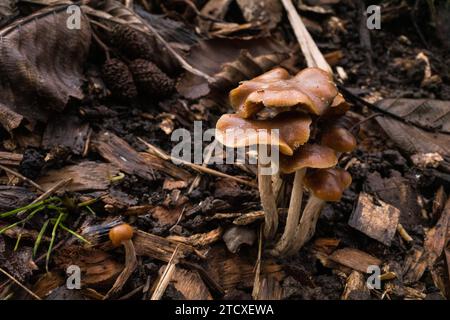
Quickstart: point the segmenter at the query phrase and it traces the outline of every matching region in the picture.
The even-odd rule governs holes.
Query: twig
[[[204,159],[202,166],[205,167],[206,167],[213,153],[215,147],[218,142],[215,140],[209,147],[207,154]],[[201,180],[201,176],[199,175],[198,174],[192,182],[187,192],[189,194],[198,186]]]
[[[41,201],[46,199],[65,186],[72,181],[72,178],[68,178],[70,179],[63,180],[59,182],[45,192],[37,198],[30,203],[30,204],[34,204]],[[17,217],[21,218],[23,215],[27,210],[26,209],[17,213]]]
[[[332,73],[332,69],[323,56],[309,33],[306,28],[301,18],[293,5],[291,0],[281,0],[284,7],[288,14],[288,18],[296,36],[303,54],[304,54],[308,67],[317,67],[329,72]]]
[[[360,43],[362,47],[363,47],[365,51],[366,61],[370,70],[372,70],[373,66],[372,59],[372,50],[370,33],[368,27],[367,29],[366,20],[367,19],[364,0],[360,0],[357,2],[359,13],[359,19],[360,17],[359,26],[359,31]]]
[[[0,272],[1,272],[11,280],[21,287],[23,289],[34,298],[37,300],[42,300],[41,298],[25,286],[19,281],[11,275],[6,271],[0,267]]]
[[[45,192],[45,188],[44,190],[40,185],[36,183],[32,180],[28,178],[17,172],[16,171],[2,165],[0,165],[0,168],[5,171],[13,175],[14,175],[24,181],[27,182],[42,192]]]
[[[403,117],[399,116],[381,108],[374,104],[369,102],[354,94],[349,90],[345,87],[339,84],[336,84],[340,92],[342,92],[345,98],[355,103],[358,103],[378,112],[384,115],[388,116],[406,124],[415,126],[426,131],[431,132],[435,132],[435,129],[418,123],[413,123],[409,121]]]
[[[176,257],[180,245],[177,245],[160,279],[150,300],[160,300],[164,293],[172,277],[175,270],[175,267],[178,261],[177,261]]]
[[[152,145],[141,138],[138,137],[138,140],[145,144],[149,149],[147,152],[155,155],[159,157],[164,160],[169,161],[169,160],[183,164],[189,167],[194,170],[208,174],[224,178],[228,178],[236,181],[242,184],[244,184],[257,189],[257,184],[237,177],[226,174],[216,170],[205,167],[201,165],[196,164],[177,158],[170,156],[160,149]]]

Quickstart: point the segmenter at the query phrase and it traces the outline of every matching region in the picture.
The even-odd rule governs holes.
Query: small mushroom
[[[321,115],[327,111],[338,93],[337,89],[330,74],[318,68],[307,68],[301,71],[295,77],[290,77],[287,71],[282,68],[276,68],[264,74],[251,80],[242,82],[240,86],[230,92],[230,99],[231,105],[235,108],[237,115],[243,118],[249,118],[265,107],[270,108],[290,108],[297,107],[316,115]]]
[[[282,154],[292,155],[295,150],[309,139],[311,119],[308,115],[300,113],[284,113],[270,120],[253,120],[243,119],[236,115],[225,115],[220,118],[216,125],[216,136],[217,140],[226,146],[234,148],[252,145],[273,145],[277,146]],[[264,234],[267,239],[273,238],[276,232],[278,224],[278,215],[275,196],[273,192],[271,175],[261,173],[263,169],[271,167],[271,163],[263,163],[258,156],[258,186],[260,194],[261,203],[265,213],[265,225]],[[276,137],[272,136],[272,130],[279,130]]]
[[[313,192],[314,196],[322,200],[327,201],[340,201],[343,191],[351,185],[352,179],[350,174],[344,170],[336,168],[325,169],[317,170],[307,174],[305,177],[305,185]]]
[[[305,177],[305,184],[310,190],[312,194],[310,195],[295,233],[294,240],[289,250],[288,254],[293,254],[299,250],[314,234],[316,225],[322,209],[326,201],[339,201],[344,190],[350,186],[352,179],[349,173],[341,169],[330,168],[326,169],[319,169],[306,174]]]
[[[125,267],[117,278],[115,282],[111,288],[103,298],[106,299],[119,292],[132,274],[137,266],[137,262],[135,249],[133,244],[132,239],[134,232],[132,227],[128,224],[124,223],[116,226],[112,228],[109,232],[109,237],[114,247],[118,246],[123,245],[125,250]]]
[[[302,146],[296,151],[292,157],[282,156],[280,160],[280,168],[283,173],[291,173],[295,172],[295,174],[285,228],[280,240],[276,243],[272,251],[273,255],[277,256],[286,254],[293,243],[297,226],[300,218],[303,195],[303,181],[307,168],[329,168],[337,165],[337,159],[335,151],[328,147],[315,144],[307,144]]]
[[[134,231],[132,227],[128,224],[124,223],[116,226],[109,230],[109,237],[114,247],[115,246],[116,247],[120,245],[125,241],[130,241],[133,236]]]
[[[356,147],[356,139],[352,133],[345,128],[337,126],[332,126],[322,134],[321,140],[321,144],[329,147],[339,152],[349,152],[353,151]]]

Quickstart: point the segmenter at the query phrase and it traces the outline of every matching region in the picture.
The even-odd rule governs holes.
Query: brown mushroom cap
[[[318,115],[323,114],[330,106],[338,93],[335,85],[330,74],[318,68],[307,68],[301,71],[295,76],[290,78],[288,72],[282,68],[276,68],[266,73],[249,81],[245,81],[237,88],[233,89],[230,93],[230,101],[239,116],[243,118],[249,118],[265,107],[271,108],[280,107],[300,107],[304,108],[309,112]]]
[[[272,119],[264,120],[252,120],[244,119],[235,114],[225,114],[219,119],[216,125],[216,139],[223,144],[228,147],[236,148],[240,147],[244,147],[255,144],[278,145],[279,149],[282,154],[291,155],[301,145],[309,140],[311,119],[307,114],[287,112],[279,115]],[[279,129],[278,139],[272,136],[271,129]],[[239,129],[244,131],[242,134],[237,134]]]
[[[351,132],[342,127],[332,126],[324,132],[321,138],[321,144],[329,147],[339,152],[349,152],[353,151],[356,147],[356,139]]]
[[[325,116],[329,116],[342,115],[350,109],[350,106],[345,99],[341,93],[338,93],[334,99],[333,100],[330,106],[325,113]]]
[[[302,146],[297,150],[295,151],[294,155],[290,157],[286,156],[280,156],[280,168],[282,172],[287,174],[294,172],[303,168],[329,168],[335,166],[337,163],[337,158],[334,150],[328,147],[315,144],[307,144]]]
[[[327,169],[320,169],[310,172],[306,173],[304,182],[307,187],[311,190],[316,197],[326,201],[340,201],[343,191],[351,185],[352,179],[350,174],[344,170],[336,168],[329,168]]]
[[[133,232],[134,234],[133,228],[128,224],[124,223],[116,226],[112,228],[109,232],[109,237],[114,247],[115,246],[119,246],[122,242],[122,241],[129,240],[133,237]]]

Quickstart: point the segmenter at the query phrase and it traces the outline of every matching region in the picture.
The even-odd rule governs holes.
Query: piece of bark
[[[352,213],[348,222],[351,227],[384,244],[390,246],[395,234],[399,220],[400,210],[393,206],[379,200],[375,202],[372,196],[363,192],[359,194],[357,205],[355,209]]]
[[[178,251],[178,258],[182,258],[187,256],[191,254],[194,254],[202,258],[204,257],[196,250],[192,246],[184,244],[138,230],[137,230],[133,238],[134,247],[138,256],[147,256],[161,261],[168,262],[177,246],[179,246]]]
[[[128,143],[111,132],[103,131],[93,137],[92,144],[94,148],[102,157],[116,166],[122,171],[128,174],[134,174],[144,179],[152,181],[155,179],[154,170],[158,170],[167,174],[177,179],[185,180],[189,180],[191,176],[188,172],[163,159],[147,153],[139,153],[132,148]]]
[[[187,181],[180,180],[166,179],[165,178],[163,185],[163,189],[166,190],[182,189],[187,187],[188,185]]]
[[[444,208],[446,202],[447,196],[446,194],[443,186],[440,186],[433,200],[432,207],[431,218],[437,221],[441,213]]]
[[[400,216],[399,221],[403,226],[407,230],[411,229],[422,223],[422,213],[421,215],[422,207],[417,203],[418,194],[416,190],[409,181],[402,177],[395,176],[390,178],[382,178],[378,172],[370,174],[364,184],[363,188],[366,192],[375,196],[379,199],[399,209],[400,211]]]
[[[1,151],[0,152],[0,164],[7,166],[19,166],[21,161],[22,161],[23,155],[18,153],[5,152]]]
[[[121,213],[122,215],[133,216],[137,216],[150,214],[153,209],[154,209],[154,205],[143,205],[139,206],[134,206],[128,207],[125,211]]]
[[[175,271],[172,276],[171,282],[178,291],[183,295],[186,300],[212,300],[212,297],[208,289],[196,270],[193,271],[182,268],[176,266]]]
[[[174,225],[179,219],[183,211],[183,206],[177,206],[173,208],[164,206],[165,205],[155,206],[154,208],[150,213],[153,219],[154,219],[162,226],[169,227]]]
[[[329,257],[329,259],[337,263],[341,264],[354,270],[359,271],[363,273],[368,273],[368,267],[373,265],[380,266],[382,262],[381,260],[360,250],[351,248],[345,248],[334,251]]]
[[[81,279],[82,286],[89,286],[97,288],[105,288],[111,286],[123,269],[123,265],[113,259],[111,255],[101,250],[92,248],[85,248],[77,246],[69,246],[60,250],[54,257],[55,262],[58,268],[65,270],[71,265],[76,265],[80,267],[82,276]]]
[[[340,243],[340,239],[328,238],[319,238],[314,241],[314,249],[319,250],[317,251],[323,252],[329,255],[330,254],[337,248]]]
[[[283,288],[281,287],[279,279],[278,279],[272,275],[263,275],[260,277],[260,281],[258,293],[256,300],[281,300],[283,296]]]
[[[220,227],[217,228],[212,230],[208,232],[204,233],[195,234],[189,237],[179,236],[176,235],[167,237],[168,240],[179,242],[193,246],[198,247],[202,247],[213,244],[221,239],[224,230]]]
[[[33,292],[41,298],[45,298],[46,296],[50,295],[52,291],[61,286],[64,284],[64,279],[60,274],[53,272],[47,272],[49,273],[45,273],[39,277],[38,281],[33,285],[32,290]]]
[[[30,203],[37,197],[34,193],[30,191],[26,188],[15,186],[0,186],[0,212],[3,212],[11,210],[22,207]]]
[[[252,257],[248,255],[238,255],[230,253],[223,244],[217,244],[207,252],[207,264],[206,269],[213,279],[226,291],[236,288],[252,288],[254,283],[255,273],[255,267],[256,255]],[[261,267],[261,274],[266,275],[272,275],[279,281],[283,279],[284,275],[281,265],[276,264],[273,260],[267,259],[263,259]]]
[[[426,232],[425,240],[423,249],[415,249],[408,257],[405,262],[405,272],[404,281],[408,284],[418,282],[427,268],[432,268],[437,259],[441,256],[448,238],[448,231],[450,216],[450,199],[448,199],[440,217],[435,226]]]
[[[72,178],[72,182],[63,188],[64,190],[71,191],[85,191],[104,190],[108,189],[111,181],[111,177],[117,175],[119,171],[117,168],[110,164],[87,161],[76,165],[68,166],[61,168],[62,169],[51,170],[37,180],[36,182],[45,189],[47,189],[64,179]]]
[[[0,267],[7,270],[11,275],[21,282],[25,281],[28,277],[32,275],[33,271],[38,269],[32,257],[32,247],[20,247],[15,251],[7,249],[5,245],[4,241],[2,237],[0,237]]]
[[[82,155],[90,129],[89,124],[82,121],[76,116],[69,116],[65,115],[63,116],[59,116],[49,120],[42,139],[42,147],[46,149],[50,149],[54,147],[68,147],[75,155]]]
[[[347,277],[344,291],[341,297],[342,300],[356,300],[354,299],[362,300],[361,297],[366,297],[366,300],[370,295],[369,290],[367,286],[365,281],[364,274],[355,270]]]

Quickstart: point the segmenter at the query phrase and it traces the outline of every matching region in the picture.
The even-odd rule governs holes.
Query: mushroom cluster
[[[330,74],[318,68],[306,68],[293,77],[283,68],[276,68],[251,80],[243,82],[230,92],[230,102],[236,113],[223,115],[216,124],[216,139],[228,148],[238,148],[256,145],[260,148],[275,145],[279,154],[279,164],[269,163],[260,159],[261,152],[258,152],[258,184],[261,202],[265,215],[264,235],[266,239],[274,239],[278,228],[278,219],[277,196],[272,185],[272,179],[275,175],[262,174],[262,169],[269,166],[276,167],[284,175],[295,173],[286,223],[283,235],[274,243],[270,252],[276,256],[283,256],[295,253],[312,237],[320,213],[326,201],[339,201],[343,192],[351,183],[351,176],[345,171],[336,167],[340,153],[352,151],[356,146],[356,140],[349,130],[348,123],[343,116],[350,107],[337,89]],[[304,187],[309,191],[309,197],[305,207],[301,213]],[[237,136],[228,134],[240,130]]]

